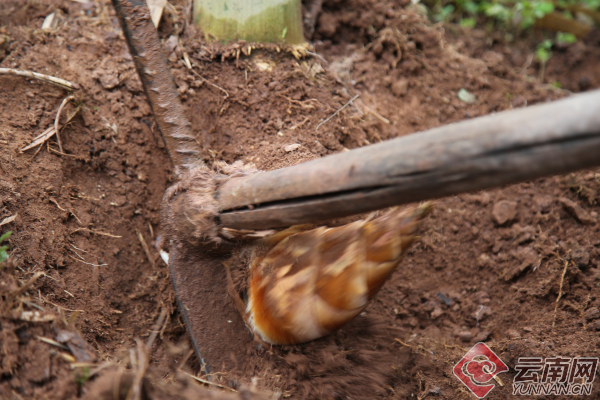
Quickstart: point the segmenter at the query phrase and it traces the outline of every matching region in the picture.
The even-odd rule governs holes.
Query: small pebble
[[[429,393],[432,394],[438,395],[442,395],[442,391],[440,387],[435,386],[429,390]]]
[[[437,297],[442,300],[445,304],[449,306],[453,305],[453,300],[443,294],[444,293],[439,292],[438,294],[437,292]]]
[[[574,264],[580,269],[584,269],[588,266],[590,259],[590,255],[585,249],[579,248],[574,250],[571,254],[571,258]]]
[[[408,81],[405,79],[401,79],[397,81],[396,81],[391,85],[391,89],[393,94],[398,97],[402,97],[407,94],[408,88]]]
[[[460,100],[468,104],[472,104],[476,102],[477,100],[476,96],[465,89],[461,88],[458,92],[457,96],[459,100]]]
[[[477,265],[481,268],[483,268],[491,266],[493,262],[489,256],[488,254],[482,253],[477,259]]]
[[[506,331],[506,335],[507,335],[509,339],[514,340],[520,338],[520,335],[518,331],[514,329],[510,329]]]
[[[434,309],[431,313],[431,319],[435,319],[439,317],[444,314],[444,312],[441,307],[442,306],[436,305]]]

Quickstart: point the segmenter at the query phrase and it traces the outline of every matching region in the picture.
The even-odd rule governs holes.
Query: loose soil
[[[193,398],[196,386],[179,371],[202,374],[178,312],[168,272],[153,243],[160,233],[160,206],[163,193],[173,181],[173,169],[109,2],[34,1],[4,0],[0,6],[0,66],[40,72],[76,82],[83,88],[63,112],[62,122],[78,107],[78,113],[60,134],[65,153],[60,154],[55,139],[22,154],[19,150],[53,124],[60,103],[69,93],[51,84],[0,74],[0,221],[15,215],[0,231],[12,230],[8,261],[0,272],[0,399],[32,399],[111,398],[115,382],[112,365],[130,366],[137,339],[146,340],[152,331],[160,331],[152,347],[149,379],[155,382],[146,398]],[[305,345],[262,348],[250,340],[232,343],[232,353],[241,354],[216,368],[219,373],[203,377],[226,387],[293,398],[369,398],[468,399],[473,397],[452,373],[452,368],[475,343],[484,341],[510,368],[487,398],[510,399],[515,366],[519,357],[596,356],[600,355],[600,241],[598,219],[600,171],[593,170],[440,200],[423,225],[420,238],[396,272],[364,313],[338,332]],[[547,101],[600,86],[600,37],[595,31],[583,41],[556,51],[547,65],[544,82],[559,82],[563,90],[539,81],[539,67],[530,57],[534,36],[509,44],[482,31],[433,25],[401,1],[326,1],[312,39],[318,56],[297,60],[287,53],[264,50],[236,58],[236,46],[204,43],[200,31],[182,24],[185,7],[175,2],[178,15],[167,11],[160,31],[171,70],[208,165],[217,161],[253,163],[260,170],[271,170],[472,117]],[[40,30],[44,18],[54,11],[59,25],[50,32]],[[457,99],[460,88],[476,96],[472,104]],[[331,120],[322,123],[356,95],[357,99]],[[214,387],[206,396],[236,396]],[[194,67],[188,70],[183,57],[189,57]],[[167,316],[164,323],[155,327],[161,313]],[[182,33],[180,43],[168,37]],[[211,307],[200,298],[197,307]],[[35,277],[19,294],[18,288]],[[600,397],[600,384],[592,394]],[[46,339],[64,343],[61,348]]]

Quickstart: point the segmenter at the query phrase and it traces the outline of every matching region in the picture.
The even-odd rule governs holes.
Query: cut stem
[[[302,25],[301,0],[194,0],[194,19],[196,24],[204,33],[206,37],[224,41],[245,40],[251,42],[261,42],[298,44],[304,42]]]

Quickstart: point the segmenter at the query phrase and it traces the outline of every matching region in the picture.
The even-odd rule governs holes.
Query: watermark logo
[[[476,396],[481,399],[485,397],[495,386],[491,381],[498,374],[510,370],[505,363],[497,357],[495,353],[484,343],[480,342],[475,345],[455,366],[453,370],[455,376]]]
[[[577,357],[573,358],[563,357],[555,357],[543,359],[538,357],[525,357],[518,359],[518,364],[514,367],[517,372],[514,378],[513,385],[513,395],[590,395],[598,364],[598,358],[588,357]]]

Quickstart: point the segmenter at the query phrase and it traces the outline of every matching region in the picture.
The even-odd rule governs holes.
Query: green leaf
[[[442,12],[445,16],[449,16],[455,9],[455,6],[451,4],[448,4],[442,8]]]
[[[582,0],[582,2],[587,4],[588,7],[594,10],[596,10],[600,8],[600,0]]]
[[[449,4],[443,7],[442,7],[439,13],[437,13],[433,16],[436,21],[440,22],[449,20],[452,13],[455,9],[455,5]]]
[[[523,15],[521,23],[521,27],[524,29],[531,27],[535,22],[535,18],[533,16],[529,15]]]
[[[547,50],[549,50],[552,48],[553,44],[552,40],[550,39],[546,39],[540,43],[538,47],[543,48]]]
[[[475,27],[476,23],[476,20],[473,18],[464,18],[460,20],[460,26],[472,28]]]
[[[85,384],[89,379],[89,369],[88,367],[84,367],[82,371],[79,372],[81,373],[76,374],[76,380],[79,386],[80,385],[81,386]]]
[[[485,15],[489,17],[493,17],[501,21],[508,21],[510,18],[510,10],[506,7],[500,4],[496,3],[488,7],[485,11]]]
[[[6,232],[0,236],[0,243],[6,240],[11,236],[12,232],[13,231],[8,231]]]
[[[10,257],[6,251],[8,248],[8,246],[4,246],[0,247],[0,263],[4,261]]]
[[[552,2],[540,1],[542,2],[538,2],[532,3],[534,11],[534,14],[537,19],[542,18],[546,15],[552,13],[554,10],[554,5]]]
[[[462,8],[468,13],[472,15],[476,15],[479,11],[479,5],[476,3],[472,1],[468,1],[466,2],[465,2],[463,7]]]
[[[536,51],[536,59],[541,62],[544,63],[550,58],[550,56],[547,50],[540,48],[539,47]]]
[[[553,44],[551,40],[547,39],[539,44],[536,50],[536,60],[540,62],[541,63],[546,63],[548,60],[552,55],[551,49],[552,45]]]
[[[556,42],[560,44],[571,44],[576,42],[577,38],[574,34],[565,32],[557,32],[556,37]]]
[[[526,10],[530,8],[530,6],[529,2],[522,2],[524,1],[516,3],[513,7],[513,11],[518,12],[522,12],[520,11]]]

